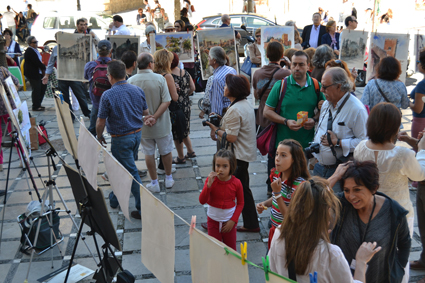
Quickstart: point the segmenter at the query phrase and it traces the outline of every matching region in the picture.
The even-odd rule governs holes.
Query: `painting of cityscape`
[[[376,74],[376,67],[379,62],[383,58],[390,56],[396,58],[400,62],[401,66],[401,70],[406,70],[407,68],[407,63],[409,43],[410,38],[409,34],[401,34],[373,33],[370,44],[369,49],[368,63],[367,72],[367,80],[374,78]],[[405,82],[406,76],[406,72],[402,71],[399,79],[400,81]]]
[[[122,56],[125,52],[130,50],[135,52],[137,56],[139,54],[140,38],[139,36],[119,35],[114,35],[112,36],[106,36],[106,40],[110,41],[110,42],[112,46],[112,59],[119,60],[120,60]]]
[[[270,62],[267,57],[266,52],[268,44],[275,41],[280,42],[284,46],[284,50],[294,47],[294,28],[291,26],[275,26],[271,27],[261,27],[261,46],[260,51],[262,55],[262,66],[266,65]]]
[[[226,54],[229,59],[229,66],[235,69],[239,73],[237,64],[238,56],[236,52],[235,36],[233,28],[217,28],[215,29],[211,29],[199,30],[197,35],[198,39],[198,49],[200,54],[200,58],[202,74],[203,80],[207,80],[213,73],[213,67],[208,65],[208,58],[209,52],[211,48],[217,46],[221,46],[225,50]]]
[[[362,70],[364,65],[364,60],[367,38],[368,40],[368,32],[349,30],[345,30],[341,35],[340,42],[341,42],[339,59],[347,63],[348,67],[350,70],[354,68]]]
[[[416,59],[415,61],[419,60],[419,55],[422,49],[423,50],[425,47],[425,35],[421,35],[417,34],[415,38],[415,53]],[[415,71],[418,72],[418,64],[415,64]]]
[[[92,61],[92,56],[91,52],[92,48],[92,37],[91,35],[63,33],[58,33],[57,39],[58,45],[57,57],[58,77],[59,80],[88,81],[84,79],[84,67],[86,63]]]
[[[178,32],[174,33],[160,33],[155,35],[156,50],[167,49],[168,51],[176,53],[179,57],[179,62],[194,62],[193,34],[185,32]]]

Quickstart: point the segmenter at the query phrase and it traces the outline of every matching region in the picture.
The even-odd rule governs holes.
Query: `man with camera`
[[[323,103],[313,143],[304,150],[308,158],[315,156],[319,162],[315,164],[314,171],[314,175],[326,178],[330,177],[335,171],[338,165],[349,160],[360,141],[366,138],[366,124],[368,116],[365,106],[354,96],[350,94],[353,86],[351,81],[344,70],[338,67],[334,67],[326,70],[322,78],[322,88],[327,100]],[[335,193],[342,191],[338,182],[333,188]]]

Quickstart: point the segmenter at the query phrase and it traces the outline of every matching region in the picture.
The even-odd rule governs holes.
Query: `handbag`
[[[273,122],[265,128],[262,132],[258,134],[257,139],[257,147],[262,155],[269,154],[272,158],[276,149],[275,147],[277,135],[277,125]],[[275,112],[280,116],[280,111],[283,100],[284,99],[287,87],[287,78],[282,79],[282,84],[280,97],[276,109],[275,107]]]
[[[251,76],[251,68],[258,67],[258,65],[251,62],[250,56],[247,56],[242,66],[241,67],[241,71],[245,73],[246,75]]]

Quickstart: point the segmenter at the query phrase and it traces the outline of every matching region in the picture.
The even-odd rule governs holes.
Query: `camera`
[[[313,158],[314,157],[312,153],[319,153],[320,151],[320,144],[318,143],[309,142],[309,147],[308,147],[304,149],[307,159]]]
[[[204,126],[208,126],[206,122],[210,122],[212,124],[217,127],[219,127],[220,121],[220,117],[218,115],[214,114],[214,115],[209,116],[206,120],[202,121],[202,125]]]

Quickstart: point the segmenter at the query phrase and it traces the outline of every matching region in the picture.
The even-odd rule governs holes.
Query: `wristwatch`
[[[215,134],[216,135],[218,136],[218,131],[221,129],[218,129],[220,128],[216,129]]]
[[[340,147],[341,145],[341,141],[342,140],[338,139],[336,144],[335,147]]]
[[[287,126],[287,121],[289,120],[285,118],[285,121],[284,119],[283,125]]]

